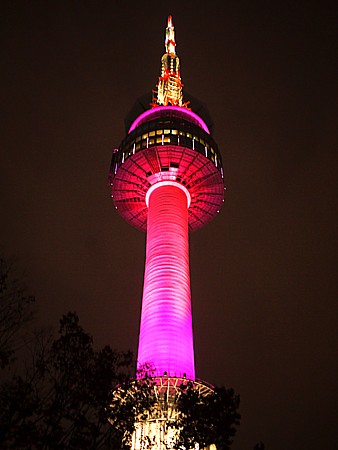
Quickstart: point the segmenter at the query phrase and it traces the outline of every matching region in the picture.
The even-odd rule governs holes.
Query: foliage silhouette
[[[116,448],[129,448],[131,444],[132,435],[135,429],[135,423],[146,420],[154,409],[155,405],[154,390],[155,383],[148,373],[144,373],[142,378],[126,380],[113,391],[109,403],[109,420],[114,430],[112,437]]]
[[[238,410],[240,399],[233,389],[226,389],[225,387],[215,388],[207,395],[203,395],[198,389],[194,388],[193,383],[189,383],[182,387],[182,393],[178,400],[178,409],[180,413],[179,418],[174,426],[180,430],[177,441],[177,448],[194,448],[198,444],[200,448],[213,444],[215,444],[218,450],[229,450],[236,432],[236,428],[240,423],[240,417]]]
[[[26,296],[24,286],[19,282],[15,275],[15,271],[13,266],[9,261],[0,256],[0,369],[4,369],[12,362],[14,353],[20,346],[20,339],[27,323],[32,319],[33,312],[31,306],[35,299],[33,296]]]
[[[122,353],[114,351],[107,346],[98,351],[94,350],[92,337],[83,330],[75,313],[69,313],[61,318],[59,336],[55,341],[50,337],[38,335],[31,367],[22,375],[16,375],[0,387],[0,447],[4,449],[62,449],[66,450],[85,449],[112,449],[112,429],[107,420],[110,393],[113,387],[124,379],[131,363],[131,353]]]

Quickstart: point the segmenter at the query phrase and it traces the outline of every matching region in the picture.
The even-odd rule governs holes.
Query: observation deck
[[[220,209],[224,200],[224,189],[222,160],[220,152],[205,123],[199,116],[187,108],[178,106],[158,106],[144,112],[132,124],[126,137],[122,142],[119,148],[114,150],[109,178],[114,202],[117,211],[131,224],[142,231],[146,231],[147,223],[147,215],[146,194],[149,188],[156,183],[165,180],[175,181],[182,184],[190,192],[191,202],[188,213],[189,231],[193,231],[210,222]]]

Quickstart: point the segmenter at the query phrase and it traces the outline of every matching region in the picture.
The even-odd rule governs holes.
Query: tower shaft
[[[190,196],[187,190],[176,182],[168,181],[164,181],[155,184],[148,198],[148,213],[146,259],[138,356],[138,365],[150,364],[158,377],[164,375],[184,377],[195,380],[190,281],[188,234],[188,203]]]

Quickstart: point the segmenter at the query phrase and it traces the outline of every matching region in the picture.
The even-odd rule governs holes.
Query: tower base
[[[185,378],[171,377],[157,377],[153,379],[153,390],[154,402],[152,410],[146,413],[148,414],[135,423],[135,430],[132,436],[131,443],[131,450],[166,450],[176,448],[176,440],[180,431],[176,425],[181,413],[178,409],[178,402],[183,391],[182,387],[186,386],[191,383],[193,387],[200,395],[205,396],[212,392],[212,387],[203,382],[199,381],[190,381]],[[204,450],[216,450],[216,445],[210,445]],[[195,449],[201,448],[196,444]]]

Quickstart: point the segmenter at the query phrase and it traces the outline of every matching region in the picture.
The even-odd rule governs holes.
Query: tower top
[[[181,81],[180,72],[180,64],[178,56],[176,54],[176,47],[174,25],[173,26],[172,16],[169,16],[168,19],[165,36],[165,45],[166,53],[162,56],[161,63],[161,72],[157,86],[157,96],[155,91],[152,105],[153,107],[160,106],[166,106],[170,105],[175,106],[183,106],[183,98],[182,89],[183,85]]]
[[[204,105],[187,95],[188,102],[182,102],[182,85],[180,75],[179,59],[176,53],[176,44],[172,19],[169,15],[165,33],[165,52],[161,59],[161,72],[156,92],[153,91],[152,104],[150,93],[138,100],[128,118],[127,134],[119,148],[114,150],[110,174],[110,182],[115,208],[128,222],[143,231],[147,231],[148,213],[148,198],[155,184],[165,182],[175,182],[183,186],[190,195],[190,204],[188,208],[188,223],[189,231],[193,231],[205,225],[218,213],[224,200],[224,189],[222,159],[216,143],[210,133],[209,127],[210,117],[207,125],[200,114]]]

